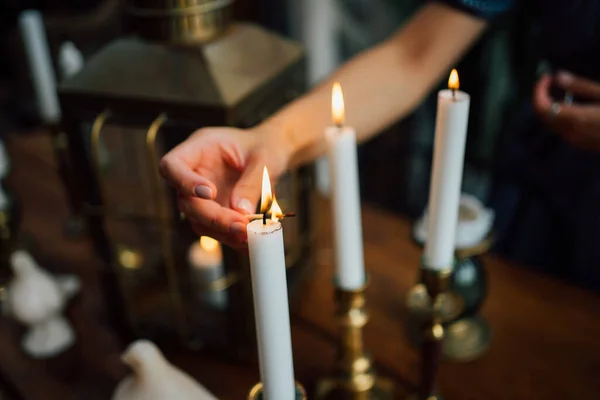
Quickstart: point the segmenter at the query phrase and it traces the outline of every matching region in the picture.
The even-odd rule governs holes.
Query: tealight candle
[[[202,236],[199,240],[194,242],[190,247],[188,253],[188,261],[191,268],[192,278],[197,286],[200,296],[210,304],[220,309],[225,308],[227,303],[227,296],[225,290],[217,290],[210,285],[226,277],[223,262],[222,249],[220,243],[211,237],[206,236]]]

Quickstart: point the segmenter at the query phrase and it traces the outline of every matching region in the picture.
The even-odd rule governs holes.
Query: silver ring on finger
[[[561,110],[561,106],[559,102],[553,102],[552,104],[549,112],[551,117],[555,117],[558,116]]]

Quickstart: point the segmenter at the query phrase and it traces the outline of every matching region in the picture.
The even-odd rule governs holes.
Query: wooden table
[[[600,312],[600,298],[596,295],[509,264],[492,256],[484,257],[490,280],[490,292],[482,312],[493,329],[493,343],[488,352],[478,360],[466,363],[443,363],[439,387],[447,399],[562,399],[600,399]],[[62,189],[53,168],[49,141],[42,133],[11,140],[9,145],[14,167],[9,183],[19,196],[24,209],[23,230],[35,238],[36,246],[32,250],[42,265],[52,265],[55,270],[71,270],[82,276],[84,292],[68,310],[79,337],[76,347],[54,360],[37,362],[24,356],[17,345],[22,329],[3,317],[0,324],[0,379],[22,398],[27,400],[108,399],[117,381],[127,373],[117,357],[125,345],[103,322],[104,308],[94,270],[97,264],[88,240],[68,241],[61,234],[67,212]],[[418,353],[408,344],[405,329],[408,314],[403,300],[416,279],[420,252],[410,239],[410,225],[407,220],[365,206],[363,217],[366,261],[370,276],[368,299],[372,318],[365,331],[366,342],[377,363],[378,370],[397,381],[401,392],[411,391],[418,379]],[[311,390],[319,376],[326,373],[334,358],[336,325],[333,316],[330,255],[330,238],[327,234],[327,220],[323,218],[319,249],[321,261],[313,277],[307,284],[298,310],[292,318],[296,376]],[[167,355],[173,362],[189,372],[222,399],[243,399],[247,391],[258,379],[256,366],[239,365],[214,357],[173,351]]]

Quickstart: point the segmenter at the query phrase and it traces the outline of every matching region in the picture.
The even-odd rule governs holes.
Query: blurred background
[[[498,141],[506,140],[499,132],[509,132],[510,117],[523,101],[529,94],[537,66],[533,61],[524,59],[526,54],[534,60],[534,55],[527,49],[529,32],[535,29],[530,23],[522,25],[519,11],[508,20],[498,23],[458,66],[463,87],[477,100],[472,105],[464,189],[486,202],[490,189],[490,174],[495,161]],[[424,2],[417,0],[308,0],[304,1],[236,0],[234,7],[237,20],[253,21],[282,34],[300,41],[306,48],[308,60],[308,82],[315,83],[326,76],[342,62],[392,34]],[[104,44],[127,31],[123,17],[123,6],[119,0],[70,0],[26,1],[8,0],[2,3],[2,60],[11,60],[1,64],[0,100],[2,108],[2,131],[27,129],[36,125],[36,110],[25,59],[17,29],[17,14],[23,10],[33,8],[44,11],[50,43],[55,55],[61,42],[72,41],[88,57]],[[435,90],[414,114],[360,149],[362,187],[365,200],[413,217],[422,211],[427,198],[435,117],[436,95]],[[386,184],[392,176],[395,184]]]
[[[129,371],[118,356],[133,338],[154,339],[170,360],[224,398],[242,398],[258,379],[251,287],[247,257],[210,240],[200,240],[177,210],[175,194],[157,174],[159,157],[202,125],[253,126],[324,78],[348,59],[388,37],[409,19],[425,0],[207,0],[218,9],[192,16],[207,36],[187,47],[179,42],[153,42],[132,37],[135,18],[157,5],[174,7],[182,2],[154,0],[3,0],[0,4],[0,138],[8,151],[0,147],[0,183],[8,194],[0,210],[0,307],[9,316],[10,287],[16,273],[9,259],[14,250],[27,250],[50,282],[65,272],[77,277],[82,289],[64,310],[78,337],[72,347],[55,357],[39,360],[20,349],[28,321],[0,324],[0,400],[107,399]],[[557,243],[537,240],[536,231],[551,230],[554,220],[544,225],[551,207],[542,190],[529,202],[527,180],[504,175],[505,147],[519,134],[523,111],[530,112],[531,91],[541,72],[550,70],[533,43],[541,30],[531,18],[530,2],[519,2],[519,8],[495,22],[458,65],[461,86],[471,97],[463,191],[481,200],[479,211],[494,206],[496,181],[519,185],[515,218],[497,214],[491,235],[488,226],[476,245],[456,254],[458,261],[452,276],[452,304],[459,312],[445,326],[454,330],[454,364],[442,371],[440,383],[449,399],[597,398],[600,388],[595,372],[600,366],[598,295],[600,272],[593,258],[573,261],[572,243],[580,241],[595,250],[597,237],[582,229],[576,239],[565,224]],[[374,317],[365,337],[380,370],[404,387],[416,386],[419,357],[409,332],[418,295],[421,248],[414,239],[414,227],[428,200],[438,90],[447,85],[443,81],[412,114],[358,148],[366,262],[370,277],[369,301]],[[283,209],[296,212],[297,218],[285,218],[285,249],[296,372],[310,391],[332,364],[339,340],[332,293],[332,244],[327,199],[314,191],[327,183],[326,163],[320,161],[282,176],[275,191]],[[62,109],[52,119],[40,112],[19,16],[30,9],[39,10],[38,22],[46,36]],[[578,219],[600,226],[582,211]],[[28,290],[26,294],[35,298],[39,290]]]
[[[504,19],[496,22],[458,66],[461,76],[461,85],[475,100],[471,106],[463,191],[474,195],[485,203],[489,203],[493,175],[504,143],[509,142],[515,115],[528,100],[540,66],[532,42],[538,29],[528,16],[527,2],[522,2],[521,7]],[[238,0],[234,4],[235,19],[255,22],[270,30],[298,41],[304,45],[307,53],[306,79],[309,84],[315,84],[350,57],[384,39],[404,23],[423,2],[418,0],[306,0],[302,1]],[[25,57],[17,27],[17,16],[23,9],[34,8],[43,11],[54,62],[58,72],[58,53],[61,43],[72,41],[86,58],[98,51],[103,45],[131,30],[124,15],[125,5],[119,0],[69,0],[27,1],[7,0],[2,3],[0,52],[4,61],[0,66],[0,135],[35,128],[39,123]],[[436,105],[436,89],[413,114],[360,148],[361,186],[364,201],[415,219],[423,211],[428,195]],[[510,226],[500,226],[498,231],[509,232]],[[535,260],[524,260],[535,265]]]

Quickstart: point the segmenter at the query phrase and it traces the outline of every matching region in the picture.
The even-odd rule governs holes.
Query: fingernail
[[[573,75],[570,73],[566,71],[559,71],[556,77],[559,83],[563,85],[570,85],[573,80]]]
[[[235,222],[231,224],[230,229],[231,233],[238,234],[245,233],[246,231],[246,225],[241,222]]]
[[[253,213],[253,207],[251,202],[247,199],[241,199],[237,204],[237,209],[240,210],[244,211],[245,213],[249,214]]]
[[[212,199],[212,190],[210,187],[201,185],[196,187],[195,187],[194,191],[196,196],[197,196],[204,199]]]

